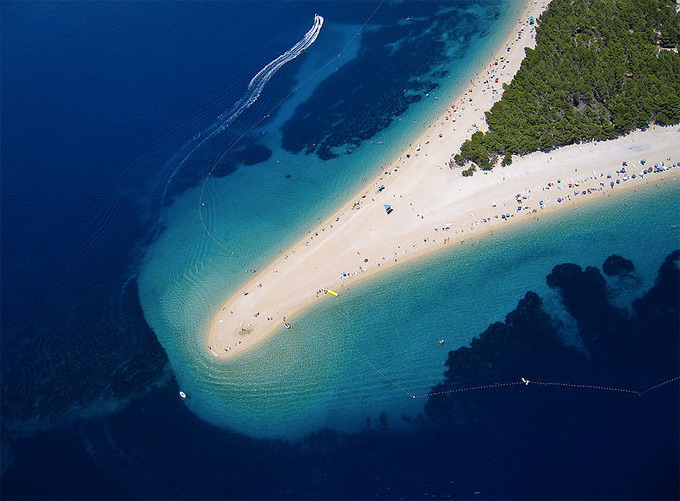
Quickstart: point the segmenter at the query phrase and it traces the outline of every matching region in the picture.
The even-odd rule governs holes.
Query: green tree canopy
[[[460,152],[453,157],[454,162],[461,166],[471,163],[482,169],[491,169],[502,155],[505,165],[510,162],[513,154],[523,155],[537,150],[548,151],[560,146],[587,141],[615,138],[638,128],[644,129],[651,123],[667,125],[680,123],[680,15],[673,0],[552,0],[537,26],[535,49],[526,49],[526,57],[512,82],[504,87],[504,95],[485,116],[490,131],[476,133],[462,145]]]

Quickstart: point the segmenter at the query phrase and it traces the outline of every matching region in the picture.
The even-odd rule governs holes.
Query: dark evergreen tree
[[[612,139],[653,123],[667,125],[680,123],[680,15],[673,0],[553,0],[540,19],[536,34],[536,49],[527,49],[525,58],[514,80],[505,87],[504,95],[485,116],[490,130],[486,133],[478,132],[462,145],[461,150],[453,159],[461,167],[471,162],[482,169],[491,169],[501,156],[520,155],[539,150],[548,151],[561,146],[586,141]]]

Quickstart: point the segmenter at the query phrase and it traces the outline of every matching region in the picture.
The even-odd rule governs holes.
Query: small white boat
[[[188,397],[187,394],[183,391],[180,390],[179,393],[180,398],[185,399],[189,398]]]
[[[290,329],[291,327],[291,325],[290,324],[286,322],[285,324],[284,322],[284,326],[286,329]]]

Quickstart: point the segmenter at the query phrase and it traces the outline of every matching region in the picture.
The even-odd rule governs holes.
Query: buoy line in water
[[[348,328],[348,336],[354,348],[359,355],[366,364],[377,373],[384,379],[393,386],[412,398],[416,398],[416,396],[399,384],[376,367],[362,352],[359,348],[351,333],[351,329]]]
[[[325,20],[321,15],[315,14],[313,26],[298,43],[269,63],[252,78],[248,87],[248,94],[235,103],[231,110],[220,115],[217,122],[208,128],[209,137],[202,139],[200,143],[187,154],[171,175],[166,188],[176,173],[191,155],[209,139],[226,129],[238,116],[255,102],[266,84],[276,72],[288,62],[296,58],[304,52],[316,41]],[[245,137],[261,124],[291,96],[333,62],[342,56],[353,42],[364,30],[367,25],[386,0],[381,0],[372,13],[368,16],[359,29],[335,58],[328,61],[297,85],[265,114],[257,120],[234,140],[225,146],[209,167],[200,192],[198,209],[201,226],[207,235],[218,245],[232,255],[236,254],[235,250],[230,249],[210,231],[204,217],[203,210],[206,205],[204,198],[206,187],[208,182],[221,162],[241,141]],[[256,84],[254,91],[250,89]]]
[[[449,395],[457,393],[495,389],[524,385],[525,386],[533,385],[548,388],[557,387],[581,390],[589,390],[604,391],[628,394],[641,397],[650,392],[680,380],[680,375],[656,384],[643,390],[635,390],[627,388],[608,386],[585,384],[576,384],[568,382],[554,381],[536,381],[521,377],[519,381],[494,383],[483,385],[470,386],[461,388],[416,394],[410,391],[383,372],[364,355],[352,335],[352,329],[347,328],[348,336],[352,345],[359,356],[370,368],[391,385],[413,399],[425,398]]]
[[[641,391],[624,388],[585,384],[576,384],[565,382],[558,382],[534,381],[523,378],[519,381],[507,383],[498,383],[487,385],[475,386],[437,392],[430,392],[419,395],[412,395],[412,398],[419,398],[443,395],[468,391],[488,389],[511,386],[526,385],[524,386],[534,385],[546,387],[555,387],[555,386],[574,389],[595,390],[624,393],[630,394],[641,397],[647,393],[666,385],[680,380],[680,376],[676,376],[645,389]]]

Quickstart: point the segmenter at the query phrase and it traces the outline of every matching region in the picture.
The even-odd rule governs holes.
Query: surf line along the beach
[[[213,320],[208,337],[208,348],[215,357],[230,358],[246,351],[284,327],[284,323],[318,300],[315,291],[367,276],[435,249],[487,233],[508,223],[505,206],[522,205],[522,210],[512,214],[513,221],[557,208],[569,206],[569,199],[539,200],[579,185],[575,203],[588,193],[605,193],[600,176],[583,174],[575,165],[585,158],[578,146],[557,151],[551,164],[542,161],[540,152],[516,162],[511,168],[470,179],[452,175],[450,169],[442,169],[441,165],[468,135],[468,126],[461,128],[461,123],[472,125],[484,118],[483,114],[501,95],[487,93],[484,85],[475,85],[460,98],[460,115],[457,123],[446,122],[442,116],[420,137],[417,152],[398,158],[378,175],[386,187],[377,194],[371,184],[367,185],[358,197],[350,200],[237,291],[224,303]],[[525,36],[507,52],[503,49],[478,75],[474,82],[485,81],[486,72],[496,72],[496,63],[503,55],[502,77],[509,80],[518,70],[524,49],[533,39]],[[610,150],[609,158],[615,158],[623,145],[619,142],[598,144],[599,155]],[[385,198],[401,205],[392,215],[385,215]],[[361,275],[347,279],[339,273],[356,271],[361,266]],[[532,199],[541,206],[529,207]],[[634,141],[632,135],[619,141]],[[525,195],[516,202],[517,193]]]
[[[550,153],[553,162],[544,162],[547,154],[539,153],[523,159],[502,173],[474,179],[452,177],[448,171],[440,171],[435,163],[413,163],[393,175],[384,190],[359,197],[362,209],[353,211],[351,201],[275,260],[226,301],[213,320],[209,336],[209,347],[214,356],[228,358],[244,352],[283,327],[284,316],[291,319],[318,300],[318,290],[330,287],[342,293],[349,283],[419,257],[428,252],[485,235],[496,228],[504,228],[513,221],[532,220],[537,215],[569,207],[576,208],[589,197],[608,196],[623,189],[616,181],[631,188],[652,186],[666,178],[671,182],[675,179],[669,171],[677,168],[677,163],[653,169],[631,163],[624,173],[614,158],[633,147],[639,152],[663,159],[680,155],[679,127],[634,133],[622,138],[589,146],[572,145]],[[385,214],[381,197],[403,201],[400,209],[389,215]],[[584,174],[583,169],[596,153],[605,163],[599,170]],[[505,203],[508,207],[520,205],[510,221],[495,212],[506,214]],[[408,204],[410,200],[419,207],[411,211]],[[534,205],[534,210],[524,210],[527,204]],[[527,195],[516,202],[517,193]],[[629,170],[637,176],[628,178]],[[423,223],[418,213],[426,215]],[[455,220],[455,226],[445,222]]]
[[[391,180],[383,180],[387,187],[372,202],[370,191],[360,211],[353,209],[350,200],[318,227],[314,229],[237,291],[224,303],[211,323],[206,347],[216,358],[230,358],[243,353],[279,330],[283,330],[284,316],[290,319],[318,301],[315,292],[327,287],[347,286],[348,279],[338,277],[338,271],[356,271],[357,258],[361,260],[363,277],[388,268],[398,260],[399,264],[440,245],[441,238],[423,232],[428,224],[439,225],[440,220],[444,227],[452,214],[473,213],[467,202],[473,193],[458,185],[462,182],[439,168],[450,156],[468,135],[462,124],[480,122],[484,117],[483,113],[502,95],[485,92],[485,86],[476,82],[485,79],[486,71],[496,71],[495,63],[502,59],[502,81],[509,81],[519,68],[526,47],[533,46],[536,39],[526,36],[516,40],[515,28],[504,43],[499,45],[495,56],[474,80],[474,103],[468,104],[469,96],[458,91],[450,97],[454,102],[465,99],[459,110],[463,117],[440,126],[444,116],[438,118],[432,129],[428,128],[417,140],[423,144],[418,153],[409,156],[408,165],[403,165],[405,154],[380,171],[389,171]],[[405,206],[385,218],[384,199],[392,197],[418,205],[419,218]],[[529,3],[518,23],[520,29],[534,30],[527,25],[529,15],[538,16],[546,6]],[[443,206],[431,197],[443,196],[449,201],[453,192],[457,193],[455,207]],[[444,139],[440,141],[426,136],[440,130]],[[433,189],[426,183],[433,179],[437,180]],[[416,178],[404,176],[405,171],[411,172]],[[386,231],[395,239],[384,239]],[[419,200],[423,193],[427,193],[427,200]],[[362,191],[372,190],[370,183]],[[465,205],[465,210],[461,212],[459,204]],[[451,243],[459,238],[451,238],[446,241]],[[394,241],[396,248],[387,249]],[[209,225],[202,221],[208,231]]]

